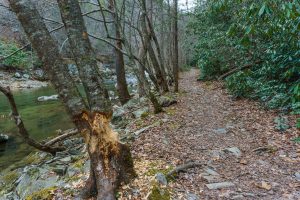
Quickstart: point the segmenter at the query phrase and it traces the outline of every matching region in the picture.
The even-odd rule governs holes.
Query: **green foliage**
[[[296,126],[299,130],[300,128],[300,118],[298,118],[296,124]]]
[[[292,140],[295,141],[293,142],[300,143],[300,137],[298,137]]]
[[[166,189],[161,188],[156,184],[154,184],[152,188],[151,192],[148,198],[148,200],[170,200],[171,198],[170,196],[170,192]]]
[[[31,67],[33,66],[31,65],[40,65],[40,64],[35,54],[31,55],[31,52],[25,51],[26,50],[22,50],[9,57],[3,61],[1,62],[5,65],[19,68],[24,69]],[[20,47],[17,43],[9,41],[0,40],[0,57],[4,57],[18,50]]]
[[[288,119],[285,117],[276,117],[274,121],[276,123],[275,128],[280,131],[284,131],[289,128],[290,128],[288,124]]]
[[[226,85],[230,93],[236,97],[243,97],[257,99],[269,108],[281,108],[285,110],[293,110],[293,113],[300,114],[300,45],[299,41],[300,19],[300,2],[295,0],[294,1],[266,0],[262,1],[250,0],[208,0],[204,5],[202,4],[196,7],[193,18],[188,25],[190,35],[197,35],[197,42],[194,47],[195,51],[194,59],[198,60],[198,64],[201,70],[201,79],[206,80],[210,80],[218,77],[231,69],[250,65],[250,67],[239,71],[233,74],[226,79]]]

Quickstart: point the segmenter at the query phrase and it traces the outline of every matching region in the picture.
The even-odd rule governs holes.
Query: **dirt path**
[[[221,86],[213,82],[197,82],[198,70],[192,70],[183,74],[181,78],[181,87],[185,92],[180,92],[177,104],[166,109],[166,113],[158,115],[146,120],[149,124],[160,120],[160,125],[152,128],[143,133],[132,145],[132,149],[135,160],[136,169],[139,176],[135,181],[128,186],[124,186],[121,199],[144,199],[150,194],[155,174],[160,171],[165,172],[178,165],[192,161],[197,161],[207,164],[207,167],[194,168],[179,174],[175,181],[171,181],[165,187],[171,194],[172,199],[187,199],[191,200],[198,199],[300,199],[300,177],[296,178],[295,173],[300,173],[300,145],[290,140],[300,133],[295,128],[291,128],[282,134],[274,129],[274,118],[279,115],[272,111],[264,111],[257,103],[246,100],[233,101]],[[213,190],[208,188],[206,184],[211,183],[219,183],[224,181],[231,183],[235,186]],[[295,116],[289,116],[290,125],[295,126]]]

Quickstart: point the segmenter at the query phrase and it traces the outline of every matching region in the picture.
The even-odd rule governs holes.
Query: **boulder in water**
[[[42,96],[37,98],[38,101],[40,102],[49,101],[58,100],[59,98],[59,96],[57,95],[53,95],[49,96]]]
[[[14,77],[20,79],[18,78],[22,78],[22,75],[18,72],[17,71],[14,75]]]
[[[35,69],[31,75],[35,80],[43,81],[48,80],[48,78],[44,71],[41,69],[36,69],[36,71]]]
[[[0,143],[5,143],[9,140],[9,136],[4,134],[0,134]]]

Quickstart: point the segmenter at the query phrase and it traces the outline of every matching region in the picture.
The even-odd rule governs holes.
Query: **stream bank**
[[[82,187],[88,176],[90,163],[83,139],[77,135],[60,143],[68,149],[63,152],[58,152],[55,156],[42,152],[33,152],[19,162],[15,163],[0,173],[0,200],[17,200],[52,199],[52,194],[55,190],[58,199],[73,199],[78,197],[78,187]],[[114,106],[114,113],[112,123],[113,128],[118,132],[121,140],[129,144],[142,135],[146,131],[152,127],[161,125],[164,122],[160,120],[155,121],[149,126],[145,126],[145,121],[149,121],[152,117],[150,102],[145,98],[131,99],[128,103],[123,106]],[[174,96],[169,95],[160,98],[160,103],[165,106],[177,103]]]

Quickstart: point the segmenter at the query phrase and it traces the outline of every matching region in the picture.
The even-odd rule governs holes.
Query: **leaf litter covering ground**
[[[132,152],[138,177],[129,184],[121,187],[119,194],[119,199],[126,200],[132,199],[136,200],[148,198],[155,181],[155,174],[159,172],[166,173],[178,165],[194,161],[205,163],[205,167],[192,168],[178,174],[175,180],[170,180],[167,186],[160,186],[169,191],[172,199],[262,199],[300,199],[300,182],[295,178],[295,173],[300,173],[300,145],[290,140],[300,135],[299,131],[294,126],[297,116],[288,116],[291,128],[282,133],[278,132],[274,127],[274,119],[279,115],[274,111],[267,111],[260,107],[258,103],[247,100],[233,101],[219,82],[197,82],[198,71],[194,69],[181,75],[181,92],[178,96],[178,103],[166,109],[166,112],[154,116],[150,116],[144,120],[145,127],[160,120],[160,125],[155,126],[142,133],[132,144]],[[231,182],[235,186],[213,190],[208,189],[207,183]],[[228,153],[225,148],[231,148],[240,150],[236,155]],[[212,169],[216,176],[210,176],[206,173],[208,169]]]

